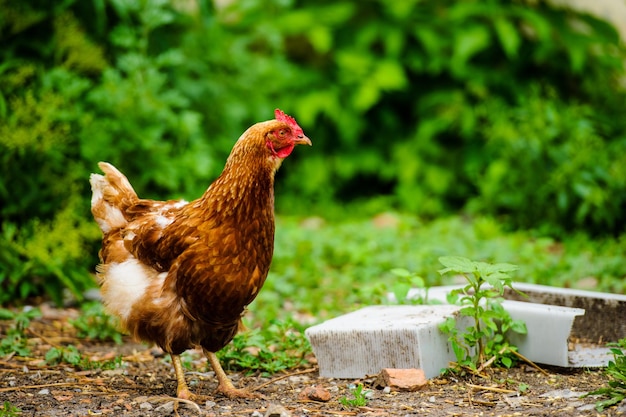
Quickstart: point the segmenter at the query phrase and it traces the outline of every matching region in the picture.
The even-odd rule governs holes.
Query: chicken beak
[[[312,146],[312,142],[311,141],[307,136],[302,134],[303,135],[298,135],[295,141],[293,142],[297,145],[305,145]]]

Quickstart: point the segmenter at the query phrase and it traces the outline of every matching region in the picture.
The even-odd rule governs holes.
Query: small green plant
[[[122,344],[122,335],[118,330],[117,324],[116,320],[105,312],[103,305],[99,302],[89,302],[81,306],[82,313],[80,317],[74,320],[69,321],[77,330],[78,337],[85,337],[91,339],[103,341],[113,341],[117,344]]]
[[[601,395],[608,398],[603,400],[597,401],[595,407],[598,412],[602,412],[606,408],[617,404],[626,399],[626,337],[615,343],[609,343],[613,357],[613,361],[609,361],[607,368],[605,372],[609,379],[608,387],[602,388],[586,394],[585,396],[596,395]]]
[[[265,330],[254,329],[236,335],[232,342],[219,352],[218,356],[225,368],[230,369],[246,370],[251,373],[255,371],[260,371],[266,375],[294,368],[307,362],[304,357],[311,349],[309,343],[305,336],[301,325],[291,320],[283,322],[273,321]]]
[[[21,415],[22,411],[20,408],[13,406],[10,402],[6,401],[4,401],[3,405],[0,406],[0,417],[16,417],[20,415]]]
[[[428,302],[427,289],[425,285],[425,280],[418,274],[403,268],[393,268],[390,272],[397,277],[391,288],[397,303],[402,304],[410,303],[411,304],[425,304]],[[421,295],[409,298],[409,294],[410,290],[415,288],[424,290],[424,296]]]
[[[510,331],[522,334],[526,333],[526,324],[518,320],[513,320],[501,304],[505,286],[513,289],[512,280],[509,274],[519,268],[515,265],[504,263],[492,264],[474,261],[461,257],[446,256],[438,259],[446,267],[438,271],[441,274],[452,273],[461,275],[467,280],[467,284],[462,288],[451,292],[449,301],[457,301],[462,307],[459,314],[472,318],[472,324],[460,333],[457,327],[456,319],[451,317],[440,325],[440,329],[448,335],[459,366],[466,366],[473,370],[477,370],[479,366],[487,366],[486,359],[491,358],[489,363],[510,367],[516,362],[517,358],[514,354],[516,348],[507,342],[506,333]]]
[[[48,365],[68,364],[84,370],[97,369],[101,369],[105,370],[119,368],[122,364],[122,357],[119,355],[112,360],[100,361],[93,361],[83,356],[74,345],[69,345],[65,347],[54,347],[48,350],[45,356],[45,360]]]
[[[19,356],[28,356],[30,353],[25,332],[29,325],[32,319],[42,316],[38,308],[25,308],[17,313],[7,309],[0,309],[0,320],[10,320],[14,323],[7,329],[6,334],[0,341],[0,356],[11,354],[15,354]]]
[[[363,384],[359,384],[351,390],[352,394],[354,398],[349,399],[345,396],[341,397],[339,401],[345,408],[349,408],[362,407],[367,405],[368,401],[367,394],[369,391],[364,389]]]

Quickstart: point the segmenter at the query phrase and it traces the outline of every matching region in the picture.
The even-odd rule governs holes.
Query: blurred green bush
[[[314,142],[313,149],[291,156],[279,180],[279,212],[329,212],[338,205],[351,205],[366,213],[393,208],[432,218],[460,210],[499,216],[513,226],[537,228],[556,234],[574,230],[592,233],[620,233],[624,224],[626,141],[624,50],[615,29],[605,22],[580,13],[554,8],[541,1],[428,1],[388,0],[348,1],[242,0],[227,2],[168,0],[68,0],[61,2],[0,0],[0,229],[0,304],[46,292],[60,302],[65,287],[78,294],[94,283],[90,273],[95,263],[100,234],[90,216],[88,178],[99,160],[111,161],[126,173],[141,195],[150,198],[195,198],[218,174],[235,139],[252,123],[269,118],[276,106],[295,116]]]

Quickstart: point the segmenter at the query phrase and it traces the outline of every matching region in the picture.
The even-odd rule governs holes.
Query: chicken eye
[[[286,131],[283,129],[282,128],[279,132],[279,136],[284,137],[286,135]]]

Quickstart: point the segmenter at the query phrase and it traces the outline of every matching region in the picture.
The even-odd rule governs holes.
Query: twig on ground
[[[249,388],[250,391],[253,392],[258,390],[264,387],[272,384],[280,380],[293,376],[309,373],[315,372],[317,369],[316,367],[308,369],[307,369],[279,376],[272,379],[271,380],[259,385],[258,386]]]
[[[468,383],[469,384],[465,384],[473,390],[484,390],[496,392],[501,393],[517,393],[517,391],[513,390],[506,389],[494,387],[491,387],[476,385]]]
[[[179,403],[183,403],[191,406],[195,408],[198,413],[202,414],[202,411],[198,404],[193,401],[185,399],[177,398],[169,396],[157,396],[153,397],[149,397],[147,400],[148,402],[153,401],[159,401],[168,402],[170,401],[174,402],[176,415],[177,413],[177,407]]]
[[[24,386],[20,386],[0,388],[0,392],[5,392],[21,390],[30,389],[34,389],[52,387],[68,386],[77,385],[77,383],[73,382],[68,382],[64,383],[54,383],[34,385]]]
[[[542,373],[547,376],[551,375],[546,371],[520,353],[516,351],[512,350],[511,352],[523,361],[525,362]]]
[[[508,350],[510,350],[508,346],[503,346],[497,354],[492,356],[491,358],[482,364],[481,365],[481,366],[477,368],[476,372],[480,373],[482,371],[486,368],[490,366],[497,358],[497,357],[502,355]]]

